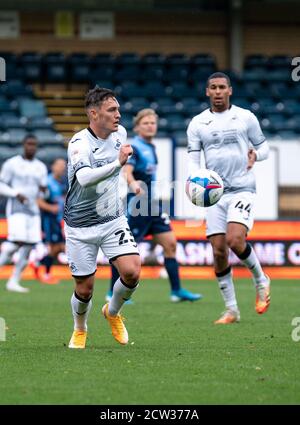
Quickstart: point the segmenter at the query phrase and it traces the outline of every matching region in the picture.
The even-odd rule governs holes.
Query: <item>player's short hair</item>
[[[140,110],[137,114],[133,119],[133,121],[134,127],[138,125],[139,123],[145,116],[152,115],[155,117],[156,121],[158,120],[158,116],[155,111],[151,108],[147,108]]]
[[[115,92],[111,90],[106,88],[102,88],[96,85],[95,87],[87,92],[85,99],[85,108],[87,109],[91,107],[100,106],[102,102],[111,97],[114,98],[116,97]]]
[[[33,134],[29,134],[31,133],[27,134],[26,134],[22,141],[22,144],[25,144],[26,143],[28,139],[35,139],[38,143],[38,141],[37,137]]]
[[[226,79],[228,86],[231,87],[231,81],[228,75],[222,72],[215,72],[208,77],[206,85],[208,88],[210,80],[217,78],[222,78]]]

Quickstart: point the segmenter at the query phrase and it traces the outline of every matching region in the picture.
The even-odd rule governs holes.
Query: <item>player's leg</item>
[[[8,216],[8,239],[19,245],[19,258],[17,263],[14,267],[12,274],[6,285],[6,289],[10,291],[22,293],[26,293],[30,290],[21,286],[19,282],[21,277],[22,272],[27,265],[30,252],[33,246],[36,243],[40,241],[40,222],[38,216],[32,216],[21,213],[16,213]]]
[[[214,262],[214,269],[222,297],[224,301],[226,310],[215,323],[220,324],[234,323],[240,320],[240,314],[238,309],[234,286],[231,269],[228,260],[228,247],[226,242],[227,220],[228,199],[228,195],[223,195],[220,201],[215,205],[207,209],[206,216],[206,234],[212,246]]]
[[[227,244],[249,270],[252,275],[256,290],[256,309],[257,313],[261,314],[266,312],[270,304],[270,279],[264,272],[258,259],[252,247],[246,240],[247,234],[253,225],[253,208],[254,194],[247,192],[243,192],[235,195],[230,204],[228,215],[227,238]]]
[[[21,276],[23,271],[28,263],[29,256],[31,251],[34,246],[34,244],[24,244],[19,248],[18,252],[19,256],[18,260],[15,265],[11,276],[8,281],[6,285],[6,289],[9,291],[24,293],[29,292],[29,288],[26,288],[20,285]]]
[[[57,256],[64,248],[64,240],[60,223],[58,222],[56,218],[50,218],[44,215],[43,220],[44,241],[48,246],[48,251],[46,255],[42,258],[37,266],[43,265],[45,268],[45,273],[43,274],[38,271],[37,276],[42,283],[51,284],[58,284],[59,280],[53,276],[52,277],[51,270],[52,266]]]
[[[139,215],[135,217],[128,215],[128,228],[131,229],[134,239],[137,243],[141,242],[146,235],[149,234],[149,228],[151,227],[152,219],[151,217],[146,217]],[[120,277],[119,273],[117,269],[111,261],[111,274],[110,289],[106,295],[106,301],[110,301],[113,293],[113,288],[115,283],[118,279]],[[133,302],[130,298],[125,304],[133,304]]]
[[[96,269],[96,262],[98,251],[98,245],[93,240],[93,236],[97,239],[97,235],[94,235],[90,228],[84,229],[66,227],[65,226],[66,236],[66,251],[70,269],[75,280],[75,287],[74,292],[71,297],[71,308],[74,321],[74,330],[69,344],[69,348],[85,348],[87,333],[87,324],[88,318],[92,305],[92,300],[94,280],[94,276]]]
[[[174,233],[172,230],[165,231],[165,232],[153,234],[153,239],[154,243],[161,245],[163,247],[164,257],[164,264],[168,275],[171,288],[171,301],[175,302],[184,301],[194,301],[198,300],[202,298],[202,294],[195,294],[181,287],[181,284],[179,274],[179,266],[176,257],[176,251],[177,241]]]
[[[10,241],[6,240],[8,241],[4,241],[1,246],[0,263],[0,267],[9,263],[10,263],[11,260],[14,253],[19,249],[20,245],[19,243]]]
[[[215,273],[223,299],[225,304],[226,310],[222,316],[214,323],[219,324],[225,324],[234,322],[239,321],[240,317],[238,308],[233,281],[231,268],[228,262],[228,247],[226,243],[226,238],[225,234],[217,234],[209,237],[209,240],[212,246],[213,251],[214,263],[214,267]]]
[[[103,252],[109,259],[117,269],[120,276],[114,284],[112,297],[110,301],[104,305],[102,311],[104,316],[108,321],[111,327],[112,333],[115,339],[122,344],[127,344],[128,340],[128,334],[123,322],[122,316],[120,315],[120,311],[124,303],[130,299],[132,295],[138,287],[141,264],[137,245],[129,228],[126,217],[122,216],[112,222],[103,225],[101,230],[102,240],[100,245]]]

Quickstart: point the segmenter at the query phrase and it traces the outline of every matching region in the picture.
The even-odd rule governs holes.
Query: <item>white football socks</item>
[[[32,245],[24,245],[20,247],[19,252],[19,258],[17,262],[14,267],[12,275],[10,279],[10,281],[16,282],[18,283],[20,281],[22,272],[25,268],[28,262],[29,255],[32,248]]]
[[[92,301],[90,297],[90,299],[86,301],[82,299],[81,300],[75,292],[72,295],[71,300],[71,304],[72,312],[74,320],[74,330],[82,330],[87,331],[87,322],[88,316],[92,306]]]
[[[232,278],[231,267],[228,267],[224,272],[218,273],[216,273],[216,275],[219,285],[220,290],[225,303],[226,308],[232,310],[236,311],[238,310],[237,303],[234,286]]]
[[[113,290],[113,294],[111,299],[109,302],[108,309],[109,315],[116,316],[119,312],[122,306],[126,301],[130,299],[132,295],[137,288],[138,286],[138,281],[134,287],[130,287],[126,285],[126,283],[121,281],[121,278],[118,278],[114,285]]]
[[[0,262],[0,266],[2,266],[9,263],[13,254],[19,249],[19,245],[13,242],[7,241],[6,241],[2,243],[1,249]]]
[[[247,268],[249,269],[253,276],[253,279],[255,286],[259,286],[263,284],[267,284],[268,280],[265,275],[258,259],[254,250],[248,242],[246,249],[245,250],[245,255],[243,255],[239,256],[240,259]],[[246,255],[246,258],[242,258],[245,257]]]

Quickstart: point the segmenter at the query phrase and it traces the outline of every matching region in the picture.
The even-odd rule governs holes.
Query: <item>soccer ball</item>
[[[215,171],[207,169],[200,169],[192,174],[187,178],[185,189],[187,195],[189,199],[194,205],[204,207],[209,207],[217,203],[223,194],[224,186],[223,182],[221,178]]]

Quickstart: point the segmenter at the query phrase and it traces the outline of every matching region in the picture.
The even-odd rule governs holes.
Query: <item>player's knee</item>
[[[168,245],[164,247],[164,256],[167,257],[172,257],[176,255],[176,249],[177,245],[176,241],[173,241],[168,244]]]
[[[228,237],[227,235],[226,241],[228,245],[233,251],[241,249],[239,248],[244,245],[244,238],[238,235],[229,235]]]
[[[213,254],[216,261],[222,261],[227,258],[227,252],[226,248],[217,246],[219,247],[213,247]]]
[[[93,290],[93,283],[90,278],[80,277],[76,277],[76,292],[80,298],[87,299],[88,299],[92,296]]]
[[[133,263],[128,265],[122,270],[121,271],[120,275],[123,281],[128,284],[130,285],[134,285],[139,279],[141,267],[140,260],[138,256],[138,261],[134,261]]]

